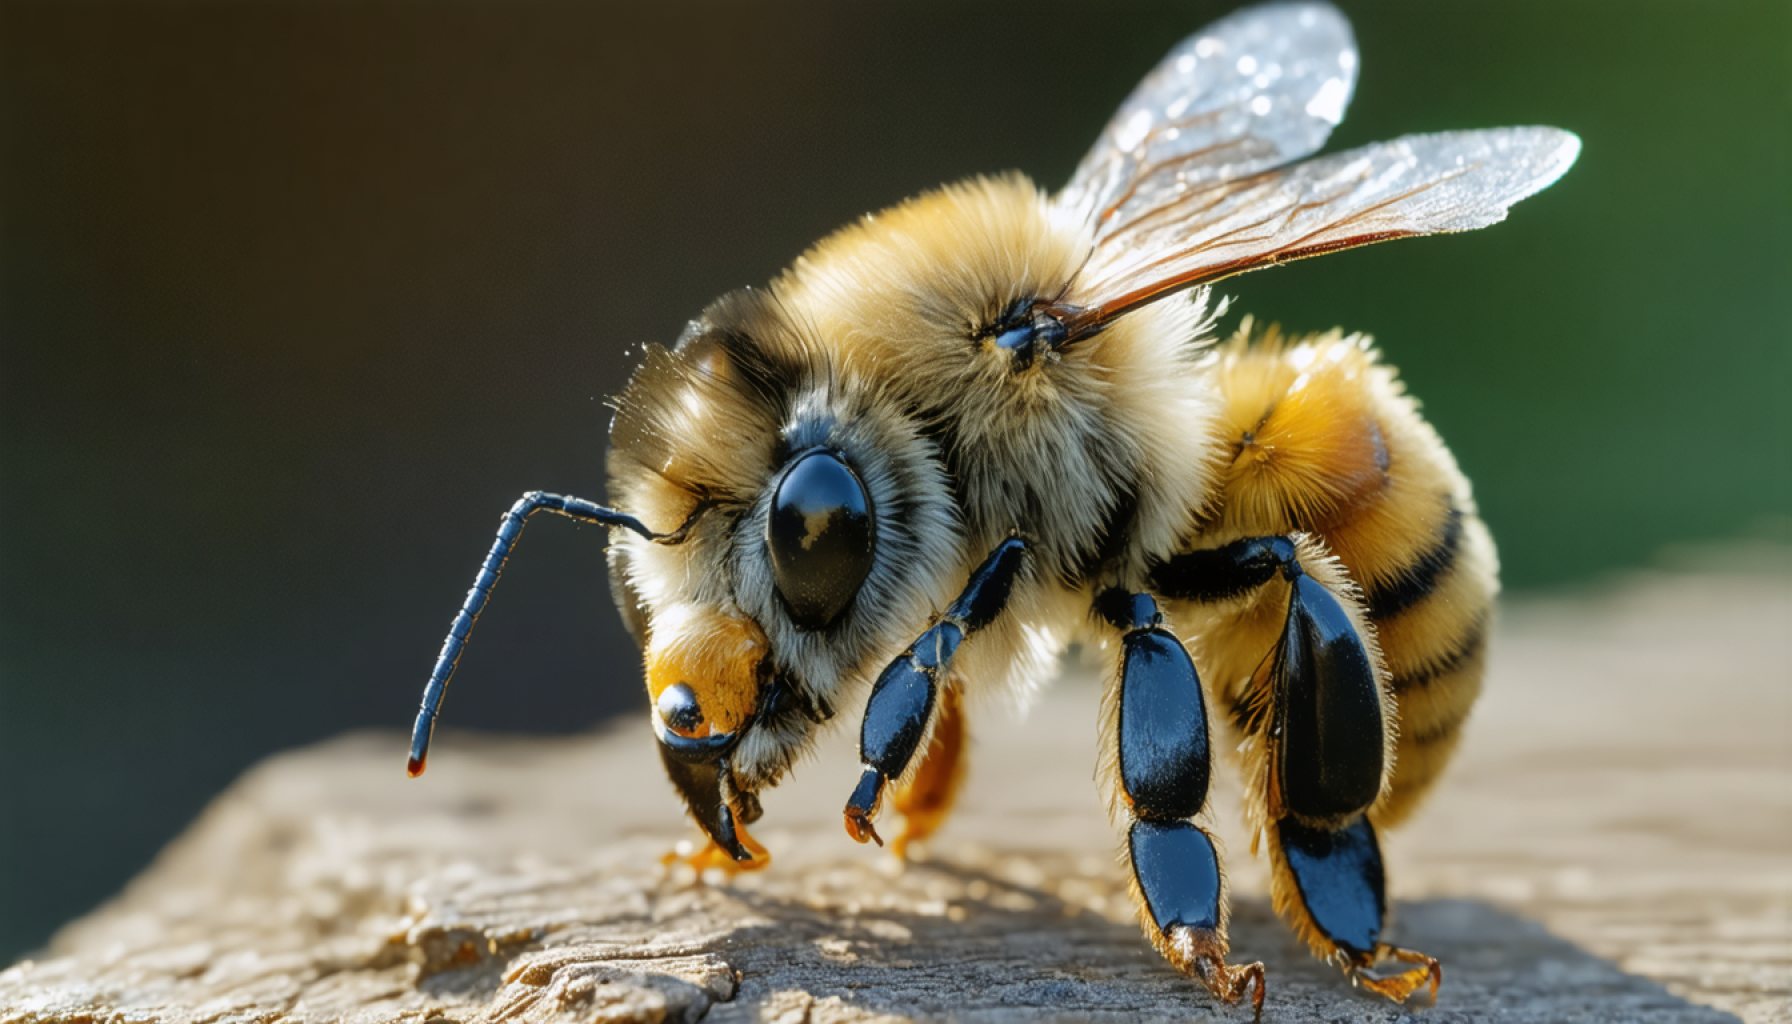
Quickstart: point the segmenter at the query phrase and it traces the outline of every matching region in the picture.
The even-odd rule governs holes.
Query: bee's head
[[[619,532],[610,549],[612,590],[643,651],[652,724],[669,776],[705,833],[740,863],[764,859],[742,827],[759,817],[758,793],[777,783],[850,688],[864,684],[944,603],[958,534],[943,473],[919,426],[876,406],[842,381],[842,367],[824,364],[785,310],[761,293],[745,293],[718,302],[670,349],[652,347],[617,405],[610,460],[611,494],[620,505],[649,523],[689,523],[673,544]]]

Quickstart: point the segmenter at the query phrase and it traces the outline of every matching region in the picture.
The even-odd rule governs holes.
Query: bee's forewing
[[[1553,183],[1572,165],[1581,144],[1574,134],[1550,127],[1513,127],[1488,130],[1413,135],[1242,177],[1216,180],[1188,189],[1153,188],[1150,200],[1098,231],[1094,250],[1064,296],[1066,300],[1087,310],[1087,317],[1104,320],[1175,290],[1286,261],[1393,238],[1475,229],[1501,221],[1511,205]]]
[[[1349,25],[1341,13],[1325,2],[1270,3],[1236,12],[1181,42],[1141,83],[1119,108],[1056,200],[1095,225],[1098,239],[1105,225],[1122,224],[1178,188],[1191,189],[1237,179],[1317,152],[1341,118],[1356,83],[1357,53]]]

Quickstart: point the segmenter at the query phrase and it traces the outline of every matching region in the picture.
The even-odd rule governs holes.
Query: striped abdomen
[[[1214,375],[1226,407],[1221,419],[1222,490],[1200,543],[1204,547],[1244,536],[1300,531],[1320,537],[1356,584],[1378,634],[1396,702],[1398,740],[1390,790],[1373,817],[1391,825],[1405,816],[1446,765],[1482,684],[1485,645],[1497,587],[1497,559],[1491,537],[1476,513],[1468,482],[1389,368],[1379,363],[1365,341],[1333,334],[1288,343],[1272,333],[1248,346],[1237,339],[1219,350]],[[1265,698],[1257,668],[1279,631],[1283,595],[1277,594],[1233,610],[1203,629],[1204,671],[1220,708],[1247,733],[1261,726]]]

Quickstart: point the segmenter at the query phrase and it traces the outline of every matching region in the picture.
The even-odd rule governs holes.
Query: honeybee
[[[826,236],[768,285],[719,298],[668,348],[651,346],[616,404],[608,463],[610,494],[622,510],[534,491],[511,507],[441,650],[414,727],[409,772],[420,774],[446,684],[526,519],[543,511],[609,527],[609,576],[621,614],[643,651],[653,730],[669,777],[708,840],[695,865],[760,869],[770,855],[747,831],[773,787],[840,708],[863,701],[860,774],[843,808],[849,835],[882,844],[875,822],[887,800],[902,816],[897,852],[941,826],[960,782],[967,694],[1032,692],[1074,639],[1107,650],[1103,773],[1143,931],[1166,960],[1226,1003],[1264,1001],[1264,966],[1229,962],[1225,877],[1205,822],[1214,732],[1238,753],[1254,840],[1271,858],[1273,907],[1315,953],[1359,985],[1399,1002],[1442,979],[1436,959],[1384,941],[1387,907],[1379,833],[1405,819],[1447,762],[1479,689],[1497,574],[1495,549],[1458,465],[1366,338],[1337,332],[1297,338],[1249,326],[1216,343],[1210,284],[1235,274],[1377,241],[1485,227],[1564,173],[1579,153],[1576,136],[1548,126],[1424,134],[1315,158],[1353,93],[1358,56],[1347,20],[1326,3],[1272,3],[1231,14],[1178,45],[1121,106],[1064,188],[1050,195],[1019,174],[976,178],[920,195]]]

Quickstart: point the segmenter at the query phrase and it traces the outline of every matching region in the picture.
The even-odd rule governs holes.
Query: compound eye
[[[854,470],[835,452],[816,449],[800,456],[788,466],[774,493],[766,534],[775,585],[797,627],[807,630],[822,629],[837,620],[857,594],[873,563],[874,525],[869,495]]]

